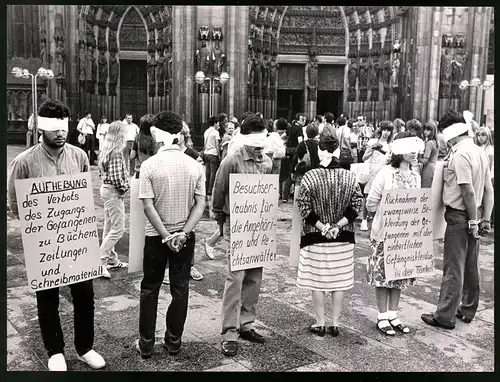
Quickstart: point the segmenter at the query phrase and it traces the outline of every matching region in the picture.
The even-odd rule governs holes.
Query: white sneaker
[[[361,231],[368,231],[368,223],[366,219],[365,219],[363,220],[362,220],[360,228]]]
[[[191,267],[190,274],[190,276],[193,280],[198,281],[202,280],[203,279],[203,275],[197,270],[193,267]]]
[[[102,266],[102,277],[105,278],[110,279],[111,277],[111,276],[107,267],[106,266]]]
[[[82,356],[78,356],[79,360],[85,363],[93,369],[100,369],[105,368],[106,364],[102,356],[101,356],[96,352],[93,350],[91,350]]]
[[[67,367],[64,355],[61,352],[50,357],[48,363],[48,367],[49,371],[67,371]]]
[[[212,260],[215,259],[215,248],[209,245],[206,239],[204,241],[205,254]]]

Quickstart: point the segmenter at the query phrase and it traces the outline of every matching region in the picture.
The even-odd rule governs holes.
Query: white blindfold
[[[425,145],[423,141],[417,137],[406,137],[408,138],[397,139],[392,142],[392,153],[397,155],[414,153],[418,153],[424,151]]]
[[[180,139],[181,132],[174,134],[164,131],[153,126],[152,126],[150,130],[152,135],[157,143],[161,143],[160,142],[164,144],[164,149],[167,149],[171,147],[175,138]]]
[[[266,145],[267,131],[264,132],[255,134],[242,135],[240,139],[238,140],[244,145],[254,147],[263,147]]]
[[[37,128],[41,130],[48,131],[57,131],[61,130],[66,132],[69,130],[68,123],[68,118],[61,119],[57,118],[53,118],[43,117],[38,116],[37,119]]]

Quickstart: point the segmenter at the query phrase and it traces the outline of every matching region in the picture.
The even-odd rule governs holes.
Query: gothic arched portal
[[[402,20],[409,7],[357,6],[274,6],[268,7],[250,6],[248,105],[249,109],[262,110],[275,116],[285,116],[289,118],[299,111],[307,113],[311,119],[316,112],[332,111],[337,115],[342,111],[352,115],[358,113],[369,114],[375,120],[388,118],[397,111],[391,109],[391,105],[396,105],[405,96],[400,92],[402,83],[411,83],[411,78],[403,77],[400,68],[407,65],[402,56]],[[277,99],[281,89],[285,90],[285,102]],[[334,103],[333,110],[318,110],[320,104],[323,109]],[[294,109],[285,115],[287,104]],[[294,93],[299,98],[299,102],[293,102]],[[266,71],[274,71],[273,75],[267,75]]]
[[[80,102],[80,115],[86,109],[96,116],[106,115],[111,120],[123,118],[126,113],[132,113],[136,120],[147,112],[153,113],[165,108],[171,108],[171,91],[172,87],[171,72],[172,30],[172,7],[159,5],[136,5],[132,6],[120,5],[79,5],[79,59],[78,70]]]

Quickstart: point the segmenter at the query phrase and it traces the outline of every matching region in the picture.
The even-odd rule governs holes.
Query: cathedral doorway
[[[147,113],[147,62],[144,60],[122,60],[120,62],[120,97],[121,101],[120,110],[120,118],[124,118],[126,114],[132,114],[134,121],[137,125],[140,118]]]
[[[317,99],[317,114],[325,115],[328,111],[334,114],[335,120],[342,113],[343,99],[343,92],[341,91],[322,90],[318,90]]]
[[[294,119],[296,114],[304,111],[304,94],[302,90],[278,89],[277,94],[277,118],[285,117],[289,123]]]

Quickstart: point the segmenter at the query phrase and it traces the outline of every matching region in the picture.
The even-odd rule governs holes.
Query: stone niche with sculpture
[[[222,27],[218,26],[213,26],[211,30],[209,26],[201,26],[198,31],[198,38],[199,46],[195,55],[195,73],[202,72],[206,79],[213,76],[217,78],[224,72],[227,58],[223,51],[222,42],[223,38]],[[198,93],[209,93],[209,81],[204,81],[198,85]],[[222,90],[219,81],[214,81],[214,93],[221,93]]]
[[[440,78],[439,97],[445,99],[459,99],[461,95],[460,88],[460,84],[464,79],[464,74],[466,66],[466,59],[467,57],[465,36],[461,34],[451,35],[453,34],[443,34],[442,39],[442,50],[440,66]]]

